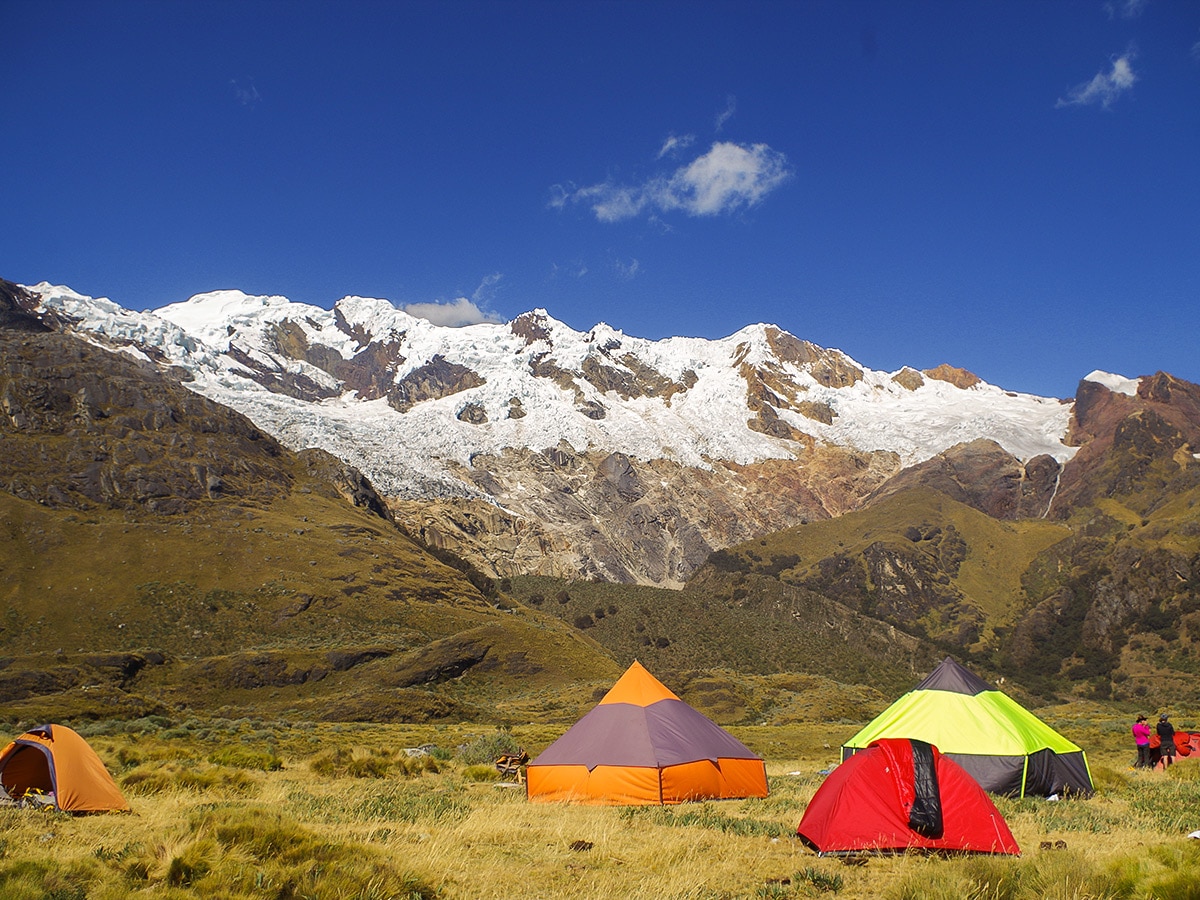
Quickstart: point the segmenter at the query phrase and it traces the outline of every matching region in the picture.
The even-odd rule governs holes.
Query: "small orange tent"
[[[65,726],[47,724],[33,729],[19,736],[0,751],[0,782],[11,797],[19,798],[32,789],[54,795],[56,808],[70,812],[124,811],[130,808],[103,763],[88,743],[73,730]]]
[[[526,786],[530,801],[566,801],[610,805],[674,804],[686,801],[768,796],[764,761],[712,721],[681,700],[635,661],[598,704],[527,766]]]

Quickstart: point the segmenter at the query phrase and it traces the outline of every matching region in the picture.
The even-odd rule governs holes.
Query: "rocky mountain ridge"
[[[725,576],[734,591],[740,578],[764,575],[841,602],[939,644],[952,652],[1051,692],[1065,685],[1088,696],[1167,704],[1200,700],[1194,681],[1200,637],[1200,386],[1159,372],[1136,381],[1100,375],[1081,384],[1070,431],[1080,443],[1078,454],[1061,466],[1045,456],[1021,465],[996,445],[982,440],[957,446],[890,479],[857,510],[842,517],[798,526],[715,553],[697,577]]]
[[[848,642],[837,677],[906,680],[937,649],[965,657],[983,670],[1020,676],[1048,695],[1066,686],[1090,696],[1124,699],[1189,696],[1200,613],[1200,387],[1162,373],[1133,380],[1094,371],[1080,385],[1078,403],[1050,402],[1061,423],[1038,398],[1011,397],[949,370],[920,383],[905,370],[887,379],[769,329],[756,331],[772,354],[749,366],[753,339],[712,363],[713,342],[697,343],[688,375],[657,383],[643,364],[650,350],[621,364],[640,378],[622,382],[587,355],[572,369],[545,348],[557,332],[531,315],[506,331],[479,333],[471,355],[436,330],[402,347],[423,346],[421,365],[375,369],[349,393],[312,402],[264,387],[238,359],[262,362],[264,351],[233,345],[215,356],[203,321],[184,330],[164,319],[107,309],[119,326],[84,327],[104,302],[46,305],[43,294],[0,283],[0,324],[6,329],[0,387],[0,431],[10,463],[0,500],[0,522],[35,558],[47,550],[46,522],[31,528],[29,507],[81,512],[88,527],[107,510],[154,522],[156,548],[177,522],[186,529],[232,503],[250,522],[284,502],[294,523],[298,498],[315,487],[401,523],[430,551],[467,556],[506,592],[596,638],[611,655],[651,654],[662,667],[694,665],[716,646],[734,664],[767,674],[782,668],[828,674],[824,640],[837,633]],[[237,396],[245,406],[274,401],[307,423],[299,433],[333,433],[349,448],[363,431],[320,418],[327,409],[394,417],[390,428],[477,405],[462,427],[480,439],[471,458],[439,457],[439,477],[459,486],[429,499],[378,496],[352,467],[318,449],[292,453],[261,427],[179,383]],[[502,422],[570,415],[595,423],[576,399],[606,404],[647,433],[704,389],[746,418],[743,432],[792,454],[740,461],[710,457],[693,466],[680,458],[699,429],[685,432],[673,452],[642,458],[604,445],[498,446],[487,388],[504,377],[522,388]],[[1025,410],[1025,456],[983,436],[923,454],[908,467],[899,449],[865,450],[800,433],[798,407],[820,389],[835,423],[871,398],[916,433],[950,411],[1014,425],[1020,416],[985,418],[998,392]],[[339,526],[320,539],[299,528],[258,526],[253,545],[275,542],[322,559],[316,578],[348,580],[331,592],[362,599],[354,622],[392,615],[395,578],[416,579],[405,615],[483,617],[492,636],[506,631],[479,592],[497,590],[473,573],[465,608],[415,568],[361,584],[360,551],[341,547],[353,530]],[[487,664],[531,672],[528,648],[512,644],[500,662],[488,640],[452,631],[427,647],[415,646],[405,629],[404,672],[460,673]],[[181,612],[168,587],[137,584],[137,604],[196,624],[192,632],[215,653],[229,645],[225,588],[186,589]],[[289,656],[220,662],[232,680],[295,684],[327,669],[324,655]],[[276,626],[320,618],[362,632],[335,613],[343,599],[294,596],[270,586]],[[516,371],[482,364],[497,345],[539,348],[534,357],[517,355]],[[359,347],[371,347],[366,326],[339,307],[330,320]],[[571,406],[540,407],[526,379],[546,379]],[[17,566],[18,596],[50,589],[49,576]],[[591,581],[571,591],[528,586],[530,574]],[[344,375],[367,363],[340,350],[321,364]],[[368,661],[381,658],[370,645],[332,651]],[[767,408],[790,430],[756,428]],[[449,708],[422,695],[416,708],[441,716]],[[640,418],[621,405],[626,394],[653,411]],[[304,368],[272,357],[295,386]],[[809,645],[790,632],[771,637],[780,626],[813,633]],[[684,588],[640,594],[638,582]],[[75,532],[82,523],[70,515],[52,527]],[[278,315],[296,311],[282,301],[264,304]],[[121,537],[131,555],[145,552],[133,537]],[[685,371],[658,360],[653,372]],[[314,577],[280,573],[301,585]],[[44,624],[25,619],[20,634]],[[922,403],[904,410],[906,393]]]
[[[23,720],[187,715],[194,709],[221,716],[266,715],[346,721],[573,721],[642,645],[603,646],[575,624],[520,601],[454,556],[410,539],[363,475],[319,448],[293,453],[238,413],[183,388],[173,370],[83,341],[13,284],[0,283],[0,598],[0,717]],[[783,709],[796,682],[779,667],[820,667],[822,683],[836,696],[846,693],[829,679],[907,684],[931,656],[922,643],[830,600],[766,591],[754,607],[733,613],[701,594],[643,588],[644,594],[609,595],[603,607],[628,638],[653,628],[660,672],[706,667],[704,677],[683,679],[696,702],[733,721],[774,715],[756,691],[742,690],[738,701],[712,665],[727,666],[769,683]],[[871,643],[865,659],[848,640],[836,658],[821,650],[820,634],[829,628]],[[611,468],[614,490],[630,493],[636,487],[625,473]],[[735,620],[740,640],[724,645]]]
[[[680,587],[713,550],[803,521],[826,519],[856,508],[898,472],[971,440],[993,440],[1021,470],[1032,464],[1031,484],[1046,480],[1076,452],[1068,440],[1071,403],[1004,391],[954,367],[873,371],[840,351],[824,349],[770,325],[753,325],[721,340],[634,338],[604,324],[580,334],[538,309],[505,324],[446,329],[408,315],[383,300],[348,296],[330,310],[232,291],[209,293],[144,314],[43,283],[31,289],[39,314],[57,316],[74,334],[172,370],[193,390],[239,411],[291,449],[322,448],[366,473],[411,532],[465,556],[491,575],[543,574]]]

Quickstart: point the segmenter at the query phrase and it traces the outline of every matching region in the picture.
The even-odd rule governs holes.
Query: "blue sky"
[[[48,281],[137,308],[154,308],[209,289],[236,288],[326,306],[347,294],[385,297],[398,305],[453,304],[434,313],[506,319],[538,306],[581,331],[602,320],[636,337],[725,336],[747,324],[767,321],[880,370],[955,364],[1008,389],[1065,397],[1095,367],[1131,376],[1163,370],[1200,382],[1200,3],[1163,0],[964,0],[960,2],[380,2],[140,2],[0,0],[0,122],[0,276],[23,283]]]

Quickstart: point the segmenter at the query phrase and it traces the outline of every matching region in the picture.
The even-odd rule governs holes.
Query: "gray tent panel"
[[[939,690],[970,695],[996,689],[950,657],[946,657],[927,677],[912,690]]]
[[[1083,752],[1058,754],[1048,749],[1042,749],[1026,757],[959,754],[945,754],[959,764],[986,790],[995,794],[1016,797],[1047,797],[1053,795],[1091,797],[1094,792]]]

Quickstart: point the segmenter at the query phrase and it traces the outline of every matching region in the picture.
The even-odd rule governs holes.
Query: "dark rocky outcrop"
[[[17,496],[51,506],[85,508],[94,505],[147,508],[156,512],[177,512],[216,493],[261,501],[288,490],[291,477],[278,463],[284,449],[240,414],[196,395],[165,377],[152,366],[56,332],[0,329],[0,444],[6,460],[0,486]]]
[[[422,401],[449,396],[485,383],[483,378],[468,368],[448,361],[440,354],[434,356],[429,362],[415,369],[392,386],[387,395],[389,405],[401,412],[405,412]]]
[[[866,505],[919,486],[930,487],[958,501],[998,519],[1013,519],[1045,516],[1056,487],[1060,466],[1051,456],[1039,456],[1023,464],[993,441],[977,440],[955,446],[922,463],[908,468],[897,474],[866,500]]]

